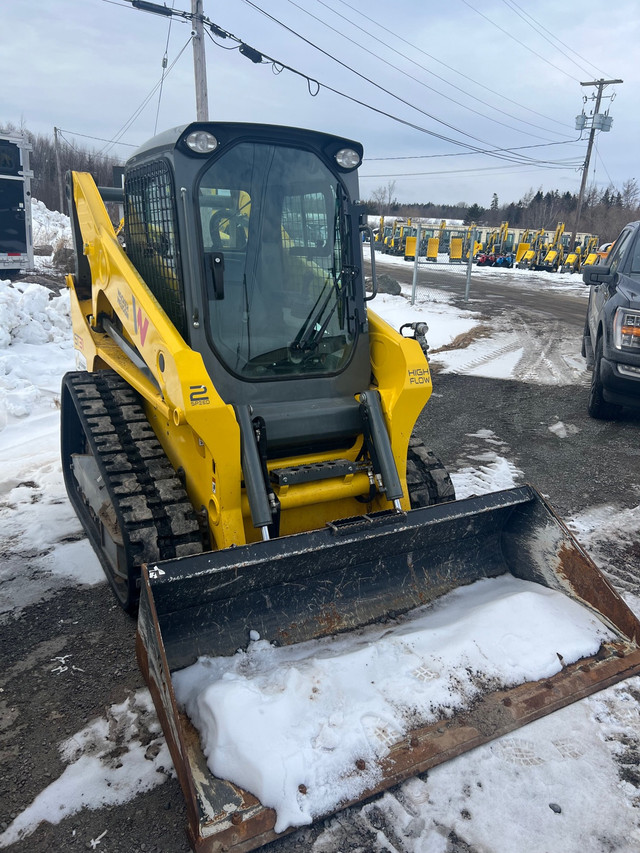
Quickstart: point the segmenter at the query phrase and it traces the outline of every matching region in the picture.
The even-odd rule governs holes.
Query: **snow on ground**
[[[538,384],[585,384],[588,380],[580,354],[581,342],[578,335],[567,334],[566,327],[559,321],[552,323],[535,323],[525,311],[507,310],[487,329],[474,309],[473,284],[466,310],[457,309],[454,320],[448,316],[452,313],[453,296],[437,288],[439,277],[445,272],[457,275],[461,283],[456,294],[458,299],[465,294],[466,266],[450,264],[446,255],[441,255],[438,264],[420,262],[416,289],[409,285],[402,285],[403,297],[410,300],[416,297],[411,307],[412,319],[425,319],[431,327],[428,336],[430,360],[441,372],[481,376],[489,378],[510,379]],[[553,274],[528,270],[480,268],[473,265],[473,277],[507,284],[514,289],[556,290],[587,299],[589,291],[577,274]],[[376,265],[379,273],[383,270],[393,276],[394,269],[413,267],[398,256],[377,255]],[[446,338],[451,328],[453,340],[480,325],[483,333],[474,337],[473,332],[459,348],[448,349]],[[402,313],[400,308],[393,309],[385,303],[385,310],[392,310],[397,317]],[[376,298],[372,310],[378,310],[380,296]]]
[[[392,745],[412,729],[447,717],[472,704],[486,683],[510,686],[550,677],[561,670],[560,654],[567,664],[596,653],[609,631],[589,612],[563,594],[508,576],[485,580],[460,588],[399,622],[397,627],[374,628],[345,636],[278,649],[259,639],[232,658],[201,658],[198,663],[172,675],[177,698],[199,730],[211,772],[244,787],[277,812],[276,831],[309,823],[381,781],[381,763]],[[364,762],[364,771],[354,774],[356,762]]]
[[[407,297],[409,291],[405,286],[402,297],[379,293],[369,305],[369,309],[380,316],[397,330],[405,322],[426,322],[429,327],[427,338],[430,349],[436,349],[448,344],[458,336],[473,329],[479,322],[479,316],[476,312],[455,310],[452,306],[452,299],[446,294],[427,287],[421,287],[414,305],[410,304]]]
[[[556,290],[588,298],[589,288],[585,286],[579,273],[553,273],[514,268],[510,269],[500,269],[488,267],[479,267],[473,263],[472,268],[473,277],[488,277],[498,281],[508,281],[515,287],[533,287],[537,289]],[[436,276],[443,271],[461,276],[461,293],[464,295],[467,272],[467,264],[450,264],[446,254],[439,254],[437,264],[421,260],[418,267],[420,277],[432,275]],[[376,268],[395,266],[413,271],[414,261],[407,262],[401,257],[376,253]],[[469,295],[473,299],[473,283]]]
[[[640,678],[631,679],[432,770],[427,777],[412,779],[360,810],[364,817],[383,811],[409,853],[446,853],[450,827],[479,850],[580,853],[600,853],[603,849],[627,853],[640,849],[635,787],[619,778],[617,761],[631,759],[620,754],[626,741],[633,742],[640,724],[637,700]],[[17,618],[30,603],[40,600],[62,585],[103,583],[101,569],[66,499],[59,462],[59,392],[61,375],[74,366],[67,296],[26,281],[0,284],[0,618]],[[43,819],[54,822],[81,809],[118,804],[162,782],[171,764],[146,691],[141,690],[58,746],[68,767],[0,835],[0,848],[32,833]],[[479,314],[456,308],[444,292],[423,286],[413,307],[406,297],[378,296],[374,309],[395,326],[413,319],[427,320],[431,349],[441,348],[479,324]],[[476,466],[451,473],[459,497],[513,486],[522,475],[507,457],[502,442],[487,429],[474,433],[483,444]],[[608,537],[637,533],[639,513],[629,510],[626,516],[604,506],[571,521],[574,530],[596,551]],[[69,240],[69,221],[34,202],[35,240],[55,247]],[[509,271],[514,285],[569,289],[586,297],[586,290],[575,276]],[[497,358],[464,370],[490,370],[500,376],[512,376],[526,355],[506,348],[501,366]],[[341,847],[342,822],[328,821],[313,846],[314,853],[333,853]],[[320,748],[330,746],[340,729],[334,725],[341,711],[333,711],[317,737]],[[372,728],[401,725],[388,709],[374,702]],[[253,661],[272,657],[276,652],[257,641],[245,656]],[[416,689],[429,687],[437,661],[433,652],[424,652],[430,661]],[[549,427],[561,439],[570,440],[572,427],[559,421]],[[289,671],[281,676],[294,688],[314,689]],[[456,370],[454,350],[448,356],[436,356],[447,369]],[[392,642],[407,649],[407,660],[416,654],[405,639],[394,636]],[[296,708],[280,693],[283,715]],[[325,689],[335,676],[324,675],[322,702],[332,691]],[[327,656],[309,668],[331,666]],[[51,260],[38,257],[38,268],[45,270]],[[119,747],[117,763],[111,757],[114,740]],[[465,268],[448,266],[464,277]]]
[[[172,761],[158,721],[149,692],[140,689],[123,702],[109,707],[105,717],[91,721],[85,728],[59,744],[59,753],[67,766],[62,775],[43,790],[0,836],[0,849],[31,835],[42,821],[55,824],[85,808],[96,809],[120,804],[163,783],[173,771]]]

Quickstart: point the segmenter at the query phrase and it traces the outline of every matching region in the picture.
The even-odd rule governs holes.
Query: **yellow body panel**
[[[184,469],[186,489],[193,507],[207,517],[212,547],[220,549],[257,540],[261,534],[253,528],[248,502],[242,484],[240,433],[234,410],[219,395],[199,353],[188,347],[121,247],[91,175],[74,172],[74,195],[79,225],[91,271],[91,296],[83,300],[73,276],[68,276],[75,347],[85,361],[89,371],[112,368],[143,396],[148,420],[175,469]],[[405,479],[408,442],[416,420],[432,391],[431,376],[426,359],[417,341],[406,338],[369,311],[371,362],[375,388],[379,391],[398,472],[404,488],[403,508],[410,509]],[[369,505],[355,499],[370,492],[368,474],[360,472],[351,476],[273,488],[281,504],[281,536],[322,527],[327,521],[391,507],[380,492]],[[107,315],[128,341],[134,345],[149,369],[152,379],[132,362],[122,349],[101,329],[96,318]],[[281,468],[329,460],[333,454],[323,453],[280,459],[268,466]],[[355,461],[362,446],[362,436],[351,447],[340,450],[340,457]]]
[[[526,242],[522,242],[518,244],[516,252],[516,258],[514,262],[519,263],[525,255],[530,249],[530,244]]]
[[[427,246],[426,261],[437,261],[438,256],[439,244],[439,237],[428,238]]]
[[[449,258],[450,262],[459,262],[462,260],[463,248],[463,238],[459,237],[452,237],[450,243]]]
[[[411,257],[415,258],[417,236],[409,236],[406,238],[405,245],[404,254],[405,258]]]

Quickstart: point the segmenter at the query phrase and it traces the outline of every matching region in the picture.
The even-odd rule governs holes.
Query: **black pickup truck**
[[[583,282],[591,286],[583,339],[582,352],[592,373],[588,410],[592,418],[613,419],[619,415],[622,406],[640,408],[640,221],[628,224],[615,242],[604,263],[586,267],[583,272]]]

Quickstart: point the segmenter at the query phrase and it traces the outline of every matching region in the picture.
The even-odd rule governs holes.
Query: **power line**
[[[445,98],[463,108],[487,120],[520,133],[527,132],[500,121],[492,115],[478,110],[447,96],[439,90],[416,78],[369,50],[359,43],[315,16],[292,0],[287,1],[323,24],[333,31],[338,33],[353,44],[371,54],[377,59],[406,76],[414,82]],[[474,102],[483,105],[493,112],[499,113],[518,122],[540,130],[558,135],[564,135],[556,131],[550,130],[518,117],[497,106],[491,104],[480,97],[475,97]],[[412,59],[406,54],[394,48],[394,52],[421,70],[469,98],[469,92]],[[368,37],[383,45],[389,45],[363,26],[357,28]],[[335,9],[323,0],[316,0],[319,4],[334,14],[338,14]],[[436,61],[431,55],[409,43],[404,39],[399,39],[404,43],[408,44],[424,55]],[[398,38],[397,34],[391,32],[374,21],[387,35],[393,35]],[[354,23],[349,19],[342,15],[338,15],[342,20]]]
[[[604,171],[607,176],[610,185],[613,187],[614,183],[608,172],[605,162],[602,157],[600,153],[597,140],[596,140],[595,144],[596,156],[600,162]]]
[[[324,88],[389,118],[439,139],[468,149],[478,153],[482,153],[512,162],[539,163],[531,158],[515,154],[510,157],[506,154],[516,149],[505,149],[497,147],[486,141],[467,133],[419,108],[352,68],[292,29],[259,7],[250,0],[244,0],[245,3],[306,43],[371,85],[414,110],[460,134],[490,147],[485,149],[440,134],[393,115],[327,85],[321,84]],[[306,78],[301,72],[295,72]],[[269,58],[272,63],[276,60]]]
[[[106,142],[110,143],[114,141],[113,140],[75,132],[73,131],[57,128],[59,134],[67,133],[76,136],[83,138],[91,139],[97,141]],[[139,147],[135,144],[120,142],[118,142],[115,144],[130,147]],[[65,139],[66,143],[73,147],[69,141]]]
[[[366,157],[367,162],[376,161],[394,160],[425,159],[456,157],[473,155],[478,152],[472,151],[466,151],[464,152],[436,153],[431,154],[411,155],[406,155],[379,157]],[[547,143],[525,146],[520,146],[516,148],[502,149],[500,150],[516,151],[533,148],[537,148],[546,147],[554,145],[565,145],[568,143],[558,142]],[[576,143],[581,140],[573,140]],[[577,165],[579,161],[574,161]]]
[[[100,153],[106,153],[108,147],[118,143],[121,136],[123,136],[142,112],[162,83],[164,79],[172,70],[188,46],[191,42],[191,35],[186,42],[172,63],[166,70],[163,69],[163,74],[160,80],[154,86],[139,106],[110,141],[108,146],[105,146]]]
[[[359,177],[367,179],[376,178],[403,177],[427,176],[453,174],[478,174],[486,172],[494,172],[506,174],[510,174],[514,171],[520,171],[521,167],[518,165],[508,167],[502,166],[480,167],[472,167],[464,169],[455,169],[431,171],[419,172],[391,173],[381,174],[359,174]]]
[[[323,25],[331,31],[341,36],[349,42],[409,79],[414,83],[425,88],[441,97],[447,97],[440,90],[417,78],[380,56],[315,15],[293,0],[286,0],[292,5]],[[479,116],[484,119],[519,133],[527,132],[497,119],[490,114],[484,113],[453,98],[446,98],[452,103]],[[433,76],[455,89],[467,95],[461,87],[456,86],[413,60],[405,54],[399,51],[394,51],[400,56],[410,62],[418,68]],[[365,28],[360,27],[361,32],[380,43],[384,43]],[[322,0],[316,0],[320,4],[336,15],[335,10]],[[516,121],[522,121],[502,110],[498,111]],[[483,104],[490,109],[494,108],[481,99],[476,99],[478,103]],[[542,129],[535,125],[525,121],[531,126]],[[539,138],[549,138],[547,137],[535,137]],[[344,16],[339,16],[344,20]]]
[[[430,136],[468,149],[465,154],[482,154],[518,164],[552,168],[558,166],[562,168],[575,168],[577,164],[571,165],[562,165],[552,161],[538,161],[533,158],[523,157],[519,159],[500,155],[516,154],[518,148],[502,148],[482,149],[457,140],[449,138],[385,111],[325,84],[314,80],[301,72],[281,63],[277,63],[281,68],[285,68],[300,76],[337,95],[385,117]],[[271,62],[277,62],[263,53],[263,57]],[[564,145],[568,143],[547,143],[551,145]],[[546,147],[544,146],[523,146],[527,147]],[[443,156],[456,156],[452,154]]]
[[[576,82],[579,82],[578,78],[574,77],[564,70],[550,61],[533,49],[518,39],[511,33],[492,20],[473,6],[468,0],[462,0],[462,2],[488,22],[517,43],[536,56],[548,65]]]
[[[244,0],[245,3],[282,27],[359,77],[402,103],[461,134],[491,147],[485,149],[448,137],[382,110],[318,81],[299,71],[255,49],[215,24],[202,14],[202,22],[221,39],[230,38],[238,43],[239,51],[256,63],[267,60],[275,71],[279,72],[286,69],[306,80],[311,95],[318,94],[321,87],[381,115],[433,137],[476,153],[494,157],[509,162],[540,167],[559,168],[569,168],[561,162],[539,160],[517,153],[518,149],[500,148],[468,134],[416,107],[353,69],[279,21],[249,0]],[[188,13],[180,12],[140,0],[129,0],[138,7],[168,15],[178,14],[184,18],[192,17]],[[157,88],[158,83],[152,92],[128,122],[120,133],[124,132],[141,111]],[[173,66],[186,47],[185,45],[171,67]],[[312,83],[316,91],[311,90]]]
[[[454,68],[396,33],[391,31],[374,20],[371,22],[388,35],[392,35],[398,40],[452,72],[456,74],[476,86],[480,85],[477,80]],[[512,104],[549,122],[549,116],[532,109],[489,87],[483,84],[481,88]],[[344,0],[336,0],[340,3],[361,16],[366,16],[363,12]],[[556,120],[551,120],[556,124],[563,126],[568,126]],[[555,133],[559,133],[556,131],[549,131]],[[454,85],[448,82],[448,85]]]
[[[584,57],[556,36],[553,32],[538,21],[517,3],[513,0],[503,0],[504,3],[515,12],[526,23],[544,37],[546,41],[550,40],[557,42],[591,67],[601,73],[605,73],[590,61]],[[560,51],[569,61],[588,74],[592,73],[567,55],[564,51]]]
[[[519,165],[515,165],[510,167],[501,166],[461,169],[441,170],[421,172],[395,173],[373,174],[365,174],[359,173],[359,179],[401,178],[429,176],[450,175],[457,174],[478,175],[485,172],[491,172],[495,174],[511,174],[516,171],[520,174],[535,171],[542,167],[531,167],[523,168]]]
[[[162,76],[160,85],[154,130],[154,136],[157,131],[160,108],[162,99],[164,79],[165,79],[168,59],[168,50],[173,19],[173,14],[169,18],[167,36],[164,53],[162,61]],[[175,1],[171,7],[173,11],[175,5]]]
[[[492,144],[472,135],[412,104],[374,81],[323,49],[259,7],[250,0],[244,0],[245,3],[289,32],[325,56],[331,59],[343,68],[351,72],[361,79],[403,104],[457,133],[486,145]]]

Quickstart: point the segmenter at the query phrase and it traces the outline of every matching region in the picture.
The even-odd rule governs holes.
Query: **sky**
[[[502,853],[525,849],[530,853],[600,853],[607,849],[630,853],[639,849],[637,788],[619,774],[638,735],[640,677],[622,682],[429,771],[428,778],[413,778],[360,810],[360,819],[375,829],[382,814],[401,839],[406,853],[446,853],[449,828],[473,848]],[[106,580],[65,494],[59,458],[59,392],[62,373],[75,367],[67,291],[56,295],[27,276],[14,284],[0,280],[0,550],[7,556],[0,563],[0,619],[29,619],[29,606],[71,586],[105,584]],[[73,839],[92,849],[109,846],[109,837],[101,825],[101,808],[114,807],[164,783],[173,770],[147,689],[141,688],[56,745],[65,768],[0,831],[0,850],[25,838],[46,839],[47,821],[59,821],[84,809],[96,810],[96,835]],[[594,627],[564,610],[564,596],[553,619],[548,604],[534,616],[537,658],[523,650],[512,659],[501,647],[506,632],[526,645],[526,625],[533,603],[529,589],[506,589],[498,596],[484,585],[489,601],[474,592],[474,617],[486,623],[477,629],[486,668],[489,647],[497,645],[500,674],[505,677],[512,661],[520,673],[530,666],[534,675],[557,663],[556,645],[578,655],[593,643]],[[302,650],[294,646],[281,676],[285,691],[273,694],[278,720],[292,715],[305,691],[319,689],[317,705],[330,714],[317,744],[326,754],[337,741],[345,741],[353,720],[341,719],[342,710],[327,705],[338,677],[346,687],[359,682],[363,667],[321,656],[290,665]],[[420,285],[413,306],[409,287],[399,296],[379,294],[372,307],[395,328],[411,320],[427,320],[432,350],[448,345],[459,334],[488,321],[476,311],[457,308],[445,292]],[[438,654],[417,645],[426,639],[419,631],[413,635],[389,634],[391,664],[370,660],[381,673],[410,681],[410,690],[443,691],[435,670],[463,673],[451,642]],[[478,423],[469,435],[485,448],[473,457],[474,465],[450,472],[459,498],[522,484],[523,478],[502,438]],[[608,543],[633,542],[640,524],[640,507],[597,505],[565,521],[599,565],[608,563]],[[528,350],[509,341],[497,320],[489,337],[478,340],[463,358],[457,349],[432,354],[431,360],[448,371],[511,378]],[[514,287],[557,288],[584,296],[586,289],[570,274],[551,275],[524,270],[495,271]],[[232,657],[227,663],[229,685],[248,688],[234,676],[251,668],[271,682],[268,666],[276,660],[276,651],[255,636],[248,652],[251,666]],[[37,203],[33,207],[36,244],[70,242],[69,220]],[[263,776],[267,796],[285,779],[295,794],[279,804],[282,821],[305,822],[298,808],[296,767],[281,763],[281,777]],[[385,726],[399,727],[403,719],[377,696],[368,693],[366,726],[383,743]],[[464,615],[466,593],[436,609],[432,637],[442,646],[443,631],[462,636],[455,625]],[[335,853],[345,839],[340,814],[322,825],[309,853]],[[265,751],[238,741],[240,764],[254,772]],[[559,441],[572,441],[572,425],[557,421],[547,426]],[[566,384],[584,382],[584,373],[568,365],[560,380]],[[52,658],[51,674],[74,667],[72,656]],[[269,703],[269,697],[253,691],[251,710],[258,715]],[[114,726],[118,733],[119,763],[109,763]],[[38,270],[50,271],[51,256],[37,256]],[[390,272],[403,260],[385,257],[379,261]],[[640,599],[627,593],[624,600],[640,615]],[[365,646],[350,648],[352,660],[372,651]],[[397,658],[417,664],[401,672]],[[393,692],[397,699],[409,696],[406,686]],[[418,652],[430,660],[427,667],[417,661]],[[438,265],[429,265],[429,278],[438,274]],[[319,720],[311,714],[304,729]],[[19,718],[7,725],[19,728]],[[233,725],[232,714],[222,722]]]
[[[577,193],[587,147],[586,134],[575,130],[575,116],[593,111],[595,87],[582,87],[581,82],[622,79],[623,84],[605,87],[601,112],[609,109],[614,122],[610,133],[597,133],[589,171],[589,185],[621,187],[627,179],[640,179],[635,151],[640,132],[640,65],[637,61],[640,25],[637,0],[620,0],[604,9],[600,0],[535,0],[454,0],[439,4],[408,0],[398,8],[377,0],[363,5],[351,0],[236,0],[230,4],[204,0],[204,13],[228,38],[205,34],[209,117],[213,119],[305,126],[362,141],[366,156],[361,171],[361,196],[366,199],[383,189],[400,201],[490,205],[494,192],[501,204],[519,200],[532,188]],[[3,0],[0,9],[0,76],[12,84],[3,88],[0,121],[52,136],[54,126],[62,130],[62,144],[80,142],[124,159],[156,132],[196,119],[190,22],[134,9],[127,0]],[[238,52],[241,42],[269,57],[257,65]],[[191,9],[190,0],[163,0],[181,13]]]

